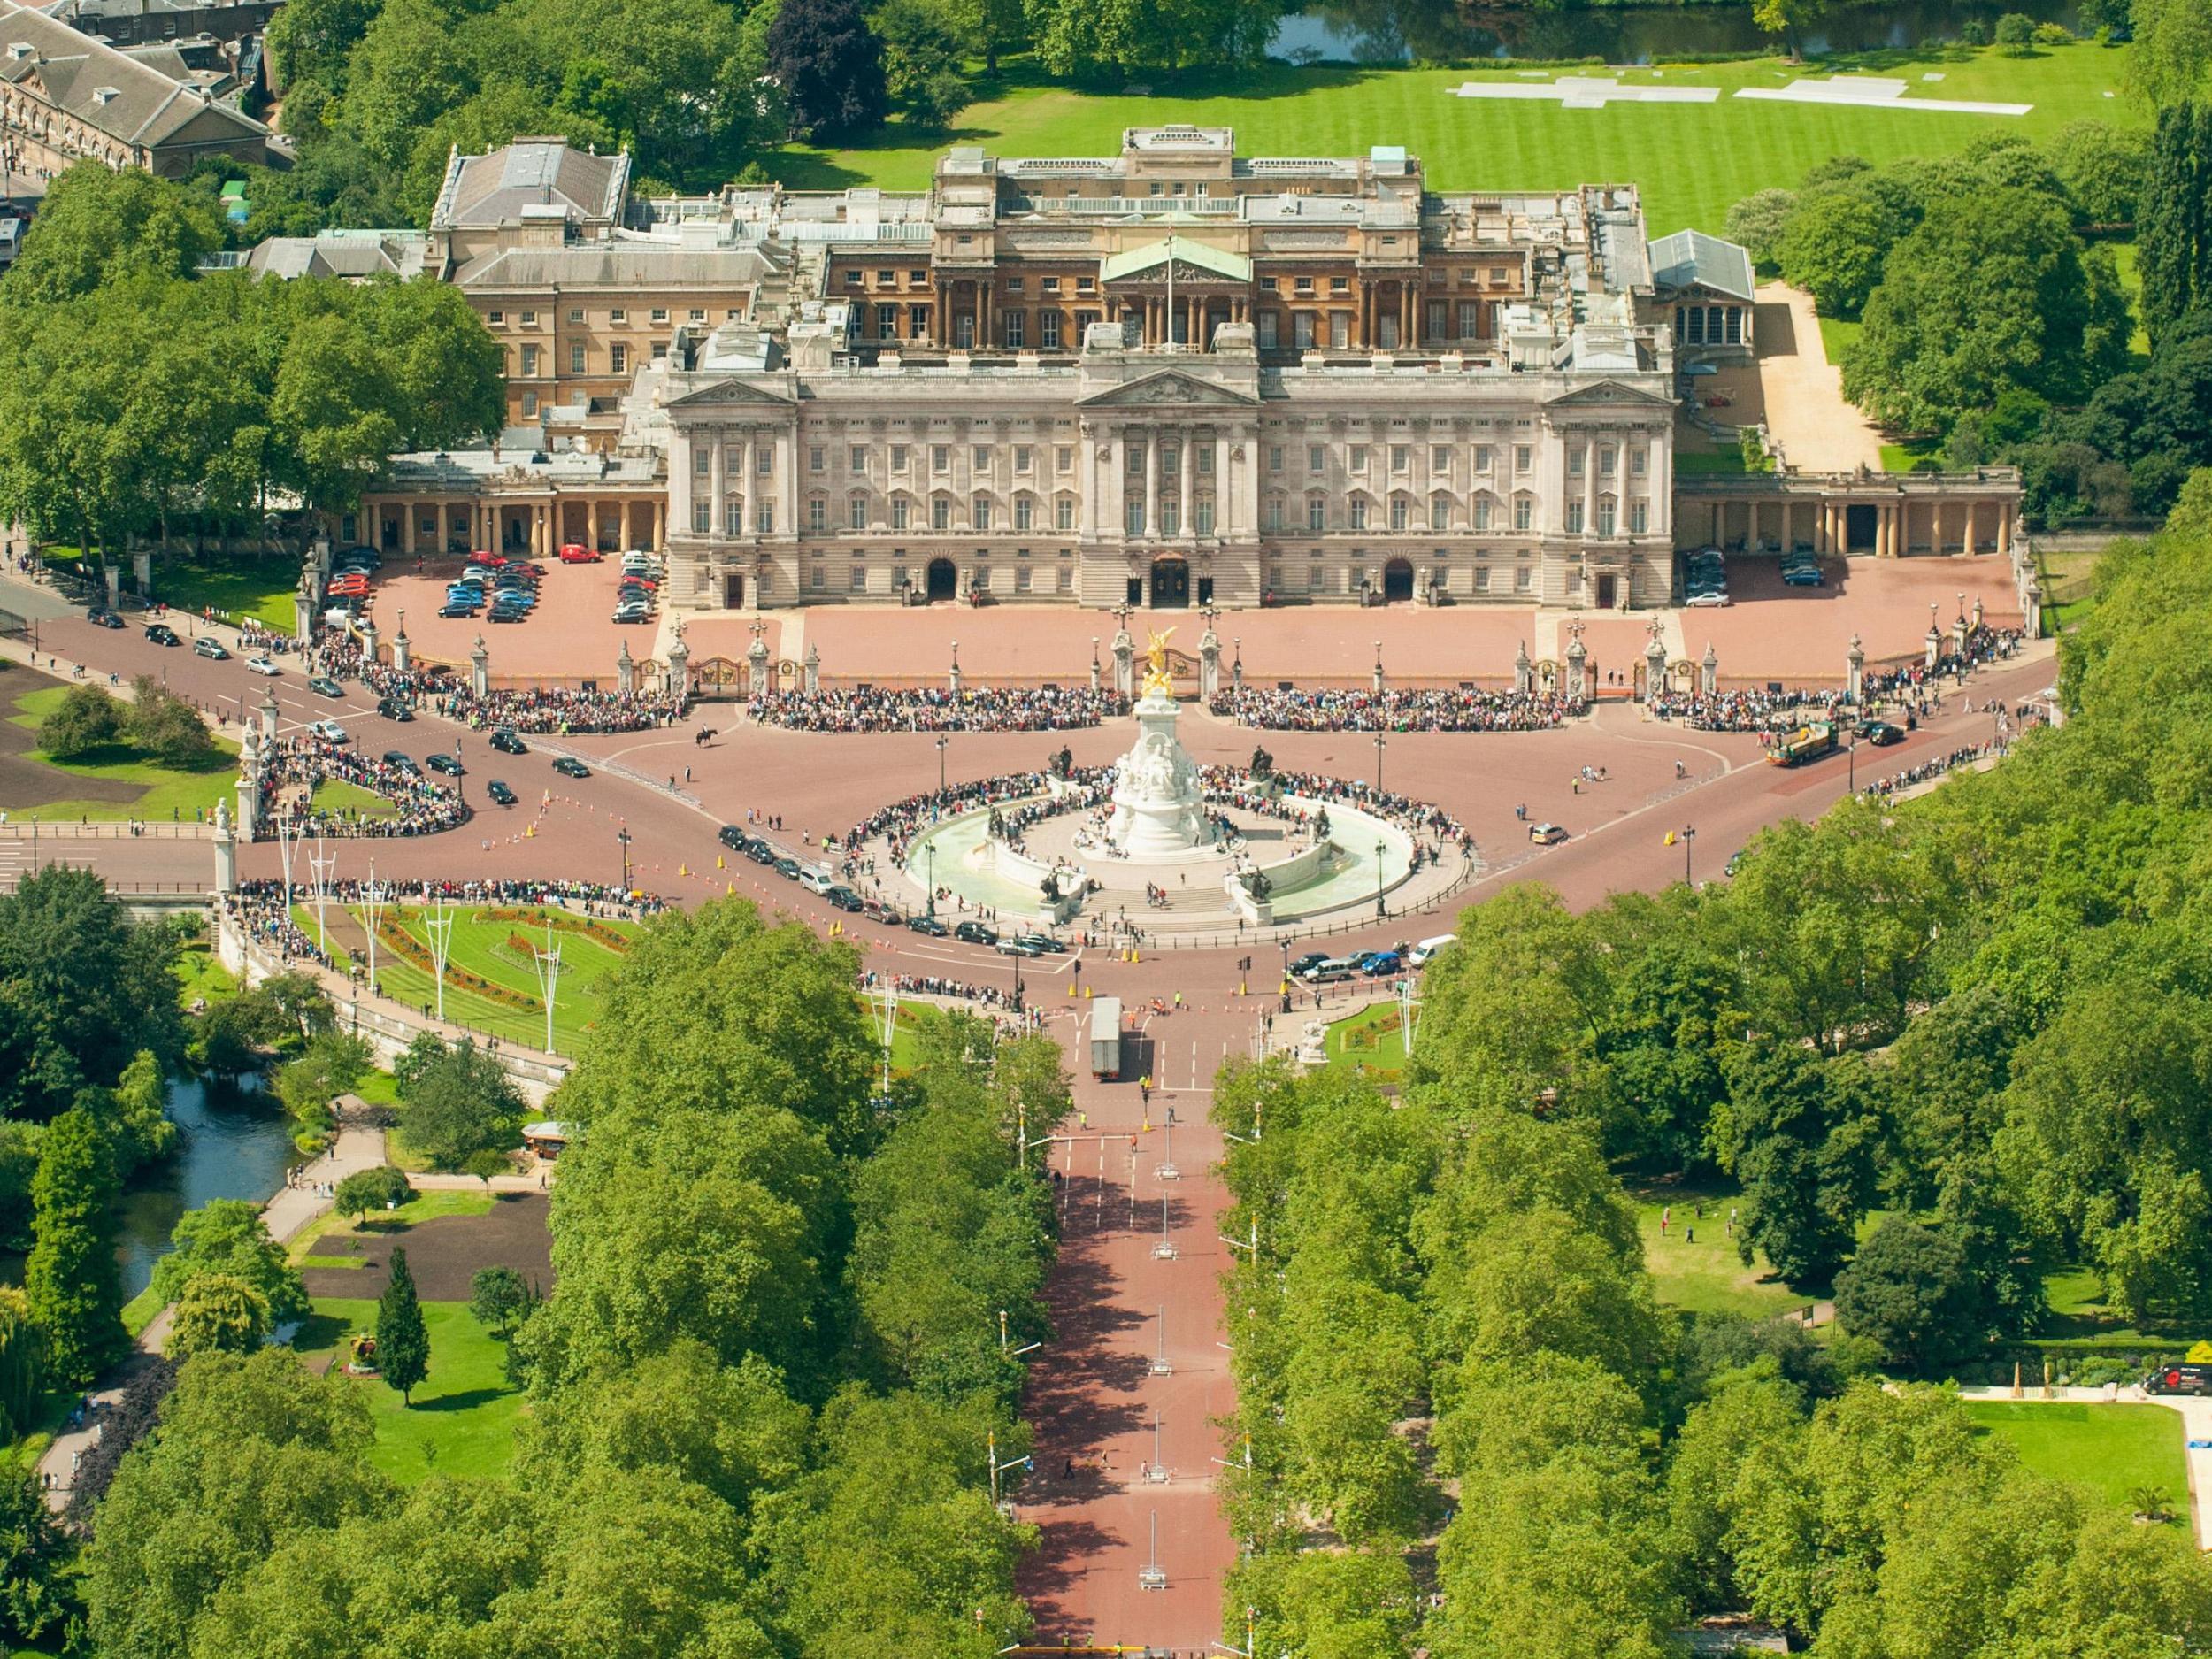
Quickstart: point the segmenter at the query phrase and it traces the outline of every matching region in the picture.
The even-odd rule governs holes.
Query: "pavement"
[[[2139,1384],[2124,1386],[2041,1388],[2030,1385],[2016,1394],[2010,1387],[2000,1386],[1962,1386],[1957,1391],[1962,1399],[2027,1403],[2139,1403],[2162,1407],[2177,1412],[2183,1419],[2190,1511],[2193,1532],[2200,1550],[2212,1550],[2212,1397],[2148,1395]]]
[[[1810,296],[1783,284],[1770,283],[1755,288],[1753,326],[1756,357],[1751,364],[1721,364],[1718,373],[1698,381],[1700,393],[1724,392],[1732,401],[1711,413],[1729,425],[1765,423],[1791,465],[1809,472],[1855,471],[1863,465],[1878,472],[1882,466],[1879,433],[1842,394],[1840,365],[1829,360]]]

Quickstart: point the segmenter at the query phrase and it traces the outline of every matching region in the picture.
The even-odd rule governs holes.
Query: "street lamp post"
[[[621,890],[626,894],[630,890],[631,872],[629,849],[633,839],[626,826],[618,829],[617,839],[620,849],[621,867]]]
[[[1685,850],[1685,876],[1686,885],[1694,885],[1692,874],[1692,845],[1697,833],[1694,826],[1686,825],[1681,833],[1681,837]]]
[[[940,783],[936,799],[937,813],[941,816],[943,801],[946,790],[946,754],[949,745],[949,737],[941,734],[933,742],[940,757]]]
[[[926,916],[933,921],[935,898],[933,872],[934,842],[925,842],[926,868],[927,876]]]
[[[1383,795],[1383,768],[1384,754],[1386,745],[1386,738],[1379,732],[1372,740],[1377,757],[1375,789],[1379,798]]]
[[[1855,795],[1855,750],[1857,744],[1857,735],[1855,730],[1847,747],[1847,792]]]
[[[1377,885],[1376,912],[1379,918],[1387,916],[1386,899],[1386,874],[1383,862],[1386,849],[1385,843],[1379,839],[1374,843],[1377,865]]]

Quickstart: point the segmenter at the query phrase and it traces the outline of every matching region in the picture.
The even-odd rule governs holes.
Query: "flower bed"
[[[497,984],[467,970],[455,966],[449,958],[444,978],[448,984],[506,1007],[523,1011],[542,1011],[543,1004],[538,998]],[[380,939],[400,957],[435,979],[437,971],[431,950],[393,918],[385,916],[379,920],[377,931]]]
[[[573,933],[588,938],[618,954],[626,954],[632,946],[628,937],[595,918],[574,917],[553,910],[541,912],[515,907],[503,907],[477,911],[478,919],[551,926],[557,932]],[[529,948],[518,935],[510,935],[509,943],[518,949]]]

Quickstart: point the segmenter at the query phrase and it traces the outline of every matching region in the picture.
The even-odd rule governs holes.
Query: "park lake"
[[[253,1083],[244,1090],[188,1075],[170,1079],[166,1093],[167,1113],[180,1131],[174,1155],[141,1171],[125,1190],[117,1209],[116,1247],[124,1297],[134,1297],[148,1286],[156,1261],[169,1251],[171,1230],[186,1211],[218,1199],[242,1199],[259,1204],[281,1188],[288,1170],[301,1160],[292,1141],[289,1121],[282,1108]],[[19,1254],[0,1255],[0,1282],[20,1283],[25,1260]]]
[[[1677,61],[1708,54],[1760,53],[1774,50],[1776,38],[1757,27],[1748,5],[1717,4],[1511,8],[1455,7],[1397,0],[1345,0],[1287,14],[1277,26],[1269,55],[1285,61],[1383,64],[1499,58],[1558,62],[1595,58],[1614,65]],[[2078,19],[2074,0],[1882,0],[1877,4],[1837,5],[1804,29],[1800,46],[1809,55],[1911,49],[1931,41],[1957,40],[1961,24],[1973,19],[1989,27],[2003,13],[2015,12],[2076,27]]]

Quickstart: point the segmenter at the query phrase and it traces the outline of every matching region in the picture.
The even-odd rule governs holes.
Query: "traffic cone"
[[[1066,984],[1066,992],[1069,998],[1074,998],[1076,992],[1074,982],[1071,981]]]
[[[719,870],[726,868],[726,856],[718,854],[716,868]]]
[[[680,862],[680,866],[679,872],[680,876],[689,876],[689,872],[687,866]]]
[[[1240,997],[1248,995],[1248,987],[1245,981],[1240,980],[1237,995]]]

